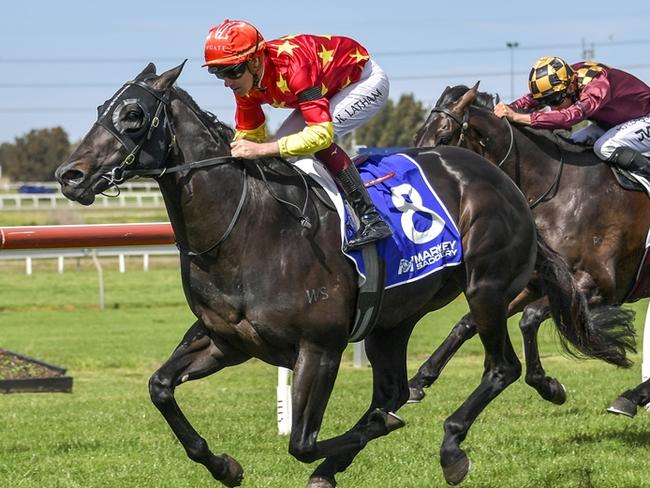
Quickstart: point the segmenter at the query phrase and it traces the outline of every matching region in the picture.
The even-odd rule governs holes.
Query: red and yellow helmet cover
[[[246,21],[226,19],[220,24],[211,28],[208,33],[204,45],[205,63],[201,66],[230,65],[241,63],[249,59],[254,56],[264,48],[265,44],[264,38],[255,27]]]

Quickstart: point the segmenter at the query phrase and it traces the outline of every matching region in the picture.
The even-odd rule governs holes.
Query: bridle
[[[229,162],[236,159],[229,155],[215,157],[171,167],[153,168],[135,168],[140,162],[140,153],[148,142],[152,140],[152,135],[160,128],[167,131],[170,142],[167,146],[165,153],[158,156],[159,162],[164,162],[172,149],[176,144],[176,137],[167,113],[170,100],[168,90],[161,94],[154,90],[142,80],[128,81],[113,97],[100,108],[103,110],[95,124],[100,126],[109,131],[125,150],[127,155],[121,163],[110,171],[101,176],[108,181],[110,187],[120,188],[117,186],[127,179],[136,176],[143,176],[159,178],[166,174],[197,169]],[[138,130],[133,135],[121,131],[115,126],[114,115],[115,111],[110,111],[118,102],[136,100],[150,124]],[[141,98],[126,98],[133,94],[126,91],[131,88],[144,90],[144,94],[155,106],[154,110],[149,110],[149,104],[141,103]],[[145,161],[144,165],[151,165],[151,161]],[[193,107],[187,106],[193,111]]]
[[[101,177],[108,181],[109,186],[119,189],[118,185],[125,180],[129,171],[127,168],[132,167],[138,163],[140,154],[145,144],[150,141],[155,131],[160,128],[172,132],[172,143],[168,147],[164,159],[171,149],[175,140],[168,121],[166,109],[169,103],[168,93],[159,94],[142,80],[128,81],[111,99],[98,109],[100,112],[94,125],[103,127],[120,143],[128,154],[121,163]],[[117,109],[121,105],[130,102],[136,103],[143,112],[145,119],[149,124],[142,127],[133,133],[120,130],[116,125],[115,115],[119,113]],[[134,89],[145,92],[147,98],[154,99],[156,104],[152,117],[147,105],[142,105],[140,97],[132,98]],[[162,173],[158,172],[159,177],[165,172],[164,168]]]
[[[462,119],[456,114],[447,108],[443,107],[434,107],[430,113],[441,113],[447,116],[452,120],[459,125],[461,131],[459,137],[458,146],[461,146],[469,126],[469,106],[464,110]],[[558,188],[564,164],[562,148],[557,144],[560,155],[559,159],[560,166],[554,180],[546,191],[531,204],[528,207],[532,210],[546,198],[550,193]],[[510,139],[508,149],[505,155],[497,165],[500,168],[509,157],[514,146],[514,135],[511,123],[506,117],[502,118],[508,128]],[[482,140],[478,142],[484,147],[486,147]],[[438,141],[434,147],[438,145]]]
[[[441,113],[446,115],[459,125],[461,131],[459,137],[458,145],[460,147],[465,138],[466,133],[469,127],[469,108],[466,108],[461,119],[453,112],[447,108],[443,107],[434,107],[430,113]],[[514,134],[511,125],[505,117],[504,119],[509,130],[510,140],[509,147],[501,161],[496,165],[500,168],[510,155],[514,144]],[[440,143],[437,141],[436,146]]]

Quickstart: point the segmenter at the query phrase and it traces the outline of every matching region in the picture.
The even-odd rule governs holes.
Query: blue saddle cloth
[[[430,184],[425,178],[421,168],[415,160],[404,154],[392,154],[387,156],[378,155],[372,156],[358,168],[364,183],[380,180],[368,187],[368,191],[378,210],[393,231],[392,237],[377,242],[377,253],[384,259],[386,266],[385,287],[390,288],[421,279],[446,267],[462,264],[462,251],[459,231],[444,205]],[[361,251],[356,250],[345,253],[356,261],[359,273],[365,277],[365,269]],[[346,236],[349,240],[357,227],[351,212],[346,211]]]

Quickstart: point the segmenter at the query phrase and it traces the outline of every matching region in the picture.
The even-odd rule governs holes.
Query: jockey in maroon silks
[[[570,65],[560,58],[547,56],[539,59],[530,72],[529,79],[530,92],[509,104],[499,103],[494,110],[496,115],[534,128],[551,129],[567,129],[584,120],[592,121],[590,125],[572,134],[572,139],[577,143],[593,142],[595,152],[600,158],[625,169],[638,172],[650,178],[650,162],[647,158],[650,154],[650,87],[629,73],[597,63],[585,61]],[[519,113],[514,110],[520,110],[526,113]],[[543,107],[550,107],[544,112]]]
[[[371,60],[366,49],[353,39],[337,36],[293,35],[266,42],[255,26],[240,20],[226,20],[210,30],[205,42],[205,67],[234,92],[236,102],[235,135],[231,150],[233,156],[249,159],[274,156],[290,157],[314,154],[329,170],[360,220],[360,227],[356,236],[346,244],[350,250],[391,235],[391,230],[378,213],[364,186],[357,170],[347,154],[334,141],[334,136],[341,136],[366,122],[377,113],[387,100],[389,88],[387,77],[378,65]],[[264,111],[260,107],[265,104],[294,110],[281,126],[272,141],[268,140]]]

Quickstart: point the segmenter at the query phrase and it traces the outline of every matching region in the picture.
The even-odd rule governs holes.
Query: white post
[[[28,275],[32,275],[32,258],[30,257],[26,257],[26,274]]]
[[[64,271],[64,257],[62,256],[58,256],[58,263],[57,270],[58,268],[58,273],[63,273]]]
[[[650,302],[647,309],[644,327],[643,347],[642,354],[642,381],[645,381],[650,378]]]
[[[102,311],[105,307],[105,300],[104,287],[103,272],[99,258],[98,260],[96,249],[92,249],[92,259],[94,263],[98,273],[99,289],[99,306]]]
[[[367,364],[367,357],[365,351],[365,345],[364,341],[360,341],[353,344],[353,367],[357,368],[361,368]]]
[[[143,255],[143,271],[147,272],[149,269],[149,255],[150,254],[146,253],[144,254]]]
[[[118,258],[119,266],[119,271],[120,273],[124,273],[125,271],[125,255],[123,254],[119,254]]]
[[[291,387],[290,382],[291,370],[279,366],[278,371],[277,398],[277,415],[278,431],[279,435],[289,435],[291,431],[292,408],[291,395]]]

